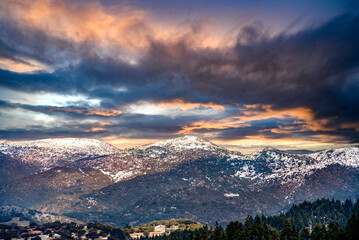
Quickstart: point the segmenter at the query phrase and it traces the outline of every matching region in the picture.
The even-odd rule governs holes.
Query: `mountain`
[[[187,136],[179,138],[164,141],[136,148],[122,150],[113,155],[89,160],[84,159],[77,163],[80,166],[85,166],[99,169],[113,178],[113,180],[117,182],[127,180],[141,175],[152,174],[159,172],[167,171],[183,163],[192,161],[201,158],[211,156],[220,156],[228,154],[229,151],[197,137],[191,136]]]
[[[46,139],[30,141],[8,141],[0,143],[0,161],[5,180],[10,180],[38,173],[40,173],[55,167],[66,167],[77,166],[76,162],[84,159],[88,160],[115,154],[118,150],[117,148],[100,140],[90,139],[69,138]],[[7,167],[14,165],[17,167]]]
[[[219,158],[203,158],[181,164],[169,171],[148,175],[139,176],[130,180],[116,183],[104,188],[83,196],[83,202],[86,207],[86,199],[92,199],[96,204],[92,206],[92,210],[98,206],[101,210],[101,218],[112,215],[107,219],[110,223],[118,216],[122,216],[115,223],[120,224],[145,222],[151,219],[164,219],[182,217],[195,219],[201,222],[210,224],[217,220],[225,222],[238,218],[243,219],[249,214],[275,214],[287,208],[293,203],[325,197],[342,199],[359,197],[359,170],[351,158],[359,155],[359,149],[337,149],[344,155],[351,156],[348,161],[334,161],[332,155],[325,159],[315,159],[310,156],[290,154],[274,149],[266,149],[250,155],[223,155]],[[66,211],[69,216],[78,217],[77,213]],[[82,219],[86,220],[86,216],[81,215]]]
[[[0,203],[3,205],[18,205],[26,207],[30,207],[36,204],[38,204],[59,196],[66,195],[73,195],[90,191],[96,189],[100,189],[113,183],[112,179],[98,170],[90,168],[77,169],[62,167],[56,167],[41,173],[14,180],[0,187],[0,194],[6,198],[0,197]]]
[[[12,220],[16,222],[21,221],[28,221],[28,223],[33,222],[40,224],[50,222],[60,221],[66,223],[76,222],[80,224],[82,224],[82,222],[75,219],[66,217],[61,215],[45,213],[31,209],[15,206],[0,206],[0,223],[3,224],[9,224],[10,226]]]
[[[35,172],[39,170],[37,167],[27,163],[15,158],[11,157],[11,154],[5,154],[2,152],[0,152],[0,184],[10,181],[14,179],[23,177],[32,174],[37,173]]]
[[[33,141],[5,142],[0,146],[2,166],[17,166],[5,168],[8,176],[1,187],[0,203],[31,207],[39,210],[61,214],[84,221],[99,221],[119,225],[144,223],[156,219],[189,218],[205,223],[212,223],[217,220],[227,222],[236,219],[243,219],[249,214],[276,214],[303,200],[314,200],[322,197],[342,199],[359,197],[359,148],[355,147],[326,150],[313,153],[294,153],[269,148],[247,155],[225,149],[210,142],[193,136],[185,136],[131,149],[118,149],[100,140],[84,139],[52,139]],[[23,177],[15,170],[21,166]],[[38,193],[27,194],[27,189]]]
[[[206,156],[213,155],[222,155],[228,153],[229,151],[202,139],[192,136],[187,136],[179,138],[165,141],[141,147],[122,150],[100,140],[90,139],[75,139],[71,138],[57,139],[47,139],[31,141],[8,141],[0,144],[0,159],[3,166],[18,164],[13,168],[7,171],[7,179],[11,180],[20,176],[26,176],[42,172],[55,167],[64,167],[81,168],[88,167],[100,170],[105,174],[109,176],[116,182],[130,179],[136,176],[164,171],[166,171],[179,164]],[[28,168],[29,170],[16,171],[19,165],[22,168]]]

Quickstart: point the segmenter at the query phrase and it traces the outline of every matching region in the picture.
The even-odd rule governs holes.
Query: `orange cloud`
[[[359,132],[359,122],[353,122],[351,123],[345,123],[341,124],[341,126],[339,127],[344,128],[348,128],[355,129],[355,131]]]
[[[95,109],[83,109],[67,108],[55,107],[51,107],[50,106],[49,111],[54,112],[64,112],[75,113],[85,115],[96,115],[109,117],[116,116],[122,114],[122,111],[117,109],[105,109],[101,110]]]
[[[188,46],[194,49],[199,48],[216,48],[227,47],[229,43],[233,44],[235,36],[229,40],[221,28],[213,24],[209,21],[201,20],[197,20],[196,24],[188,22],[165,24],[161,21],[152,19],[149,13],[132,5],[128,2],[122,2],[110,8],[106,8],[98,1],[88,1],[80,3],[57,0],[3,0],[1,3],[0,14],[15,22],[21,27],[39,30],[55,37],[78,43],[90,43],[94,44],[93,50],[99,54],[113,57],[117,57],[130,63],[136,64],[137,58],[148,50],[154,40],[169,45],[175,44],[182,41],[186,42]],[[175,57],[182,53],[173,48],[168,48],[170,56]]]
[[[104,142],[105,141],[108,143],[120,148],[130,148],[145,145],[153,143],[159,140],[160,139],[138,139],[122,138],[118,138],[114,136],[112,136],[104,138]]]
[[[217,140],[213,139],[213,142],[220,145],[228,146],[228,149],[233,150],[238,150],[243,153],[246,154],[257,151],[269,146],[285,150],[288,149],[306,149],[314,151],[329,148],[336,148],[344,146],[351,146],[346,143],[344,139],[336,136],[326,136],[318,135],[312,139],[308,139],[288,138],[272,139],[262,135],[255,136],[248,136],[243,139],[225,140]]]
[[[113,116],[117,116],[123,113],[121,112],[123,111],[115,109],[103,110],[97,110],[91,109],[93,110],[87,110],[89,111],[85,112],[85,115],[99,115],[109,117]]]
[[[98,125],[93,127],[89,130],[86,132],[95,132],[105,130],[106,125],[107,126],[109,126],[113,125],[112,123],[108,122],[102,122],[104,123],[99,123]]]
[[[181,99],[176,99],[171,101],[165,102],[161,102],[156,105],[160,107],[171,108],[179,108],[184,111],[193,109],[201,107],[211,108],[219,110],[223,110],[226,108],[222,105],[216,104],[212,102],[206,103],[197,103],[185,102]]]
[[[37,71],[42,70],[49,70],[46,66],[33,60],[29,60],[21,59],[24,61],[14,61],[10,59],[2,58],[0,58],[0,68],[15,72],[21,73]]]
[[[205,135],[201,136],[211,141],[216,144],[221,146],[221,145],[230,150],[240,150],[241,152],[246,154],[263,149],[265,147],[271,146],[276,147],[282,149],[298,149],[319,150],[327,148],[335,148],[343,146],[348,146],[344,140],[339,137],[333,136],[318,136],[314,139],[309,140],[305,139],[290,138],[272,139],[262,135],[252,136],[245,137],[244,139],[233,139],[229,140],[217,139],[213,138],[213,134],[207,136]],[[109,137],[105,137],[103,140],[121,149],[141,146],[154,143],[162,139],[144,139],[118,138],[115,136],[111,136]]]
[[[243,110],[243,116],[238,116],[230,117],[218,120],[204,121],[199,121],[192,124],[188,126],[184,126],[182,130],[177,133],[180,134],[192,134],[195,130],[204,129],[219,129],[246,127],[250,126],[249,122],[257,120],[260,120],[272,118],[285,119],[290,117],[299,119],[304,121],[304,126],[302,122],[301,124],[303,128],[302,131],[311,130],[311,131],[328,130],[332,130],[334,129],[325,126],[329,119],[318,120],[314,118],[314,115],[311,109],[303,107],[295,108],[288,109],[278,110],[273,109],[271,105],[245,105],[245,110]],[[282,128],[278,129],[272,129],[273,132],[279,133],[290,132],[291,128]]]
[[[17,21],[20,26],[37,29],[56,37],[78,42],[94,42],[101,46],[105,46],[114,45],[122,47],[128,51],[142,50],[148,46],[147,35],[147,31],[143,25],[145,13],[143,10],[134,8],[124,3],[118,5],[116,9],[108,10],[103,7],[100,2],[95,2],[77,3],[73,2],[69,3],[59,0],[27,0],[23,1],[5,0],[2,4],[6,10],[11,11],[11,17]]]
[[[210,110],[214,114],[220,111],[224,111],[226,106],[222,105],[216,104],[212,102],[206,103],[196,103],[186,102],[181,99],[173,99],[175,100],[158,102],[141,101],[135,102],[137,103],[127,105],[124,109],[125,112],[132,113],[138,113],[148,115],[173,115],[171,116],[177,115],[188,114],[193,115],[200,114],[203,110],[205,111]],[[197,109],[201,107],[206,109]]]
[[[248,116],[251,121],[251,117],[254,120],[269,118],[275,118],[284,119],[290,117],[296,118],[300,119],[305,120],[305,128],[312,131],[327,130],[334,130],[333,128],[325,127],[325,126],[329,121],[331,119],[315,119],[314,114],[310,108],[302,107],[286,109],[279,110],[273,109],[271,105],[253,104],[255,105],[245,105],[245,107],[251,109],[255,110],[246,111],[244,112],[245,116]],[[264,109],[264,111],[258,110],[256,109]]]

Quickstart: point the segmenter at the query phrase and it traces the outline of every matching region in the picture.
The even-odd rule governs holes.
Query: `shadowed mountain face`
[[[0,199],[3,205],[16,205],[30,207],[35,204],[42,203],[55,197],[63,195],[75,195],[104,187],[109,185],[113,182],[111,178],[101,172],[101,171],[89,168],[78,169],[61,167],[56,167],[47,171],[37,174],[14,180],[2,186],[0,192],[3,197]]]
[[[9,177],[2,180],[0,203],[29,207],[44,211],[67,215],[85,221],[99,221],[119,225],[140,223],[158,219],[165,219],[182,217],[197,220],[203,223],[212,223],[217,220],[223,222],[238,219],[243,219],[249,214],[275,214],[287,208],[292,204],[306,200],[311,200],[321,197],[332,197],[342,199],[359,197],[359,148],[345,148],[302,154],[290,153],[268,148],[250,155],[243,155],[238,152],[229,151],[202,139],[187,136],[137,148],[121,150],[98,140],[78,139],[62,139],[4,143],[1,147],[2,165]],[[21,166],[21,174],[17,173],[17,168],[5,167],[12,165]],[[67,149],[66,140],[71,145]]]

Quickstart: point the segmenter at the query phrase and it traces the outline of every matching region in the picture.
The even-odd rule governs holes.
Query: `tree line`
[[[191,230],[175,231],[167,235],[152,237],[141,237],[140,240],[150,239],[151,240],[355,240],[359,239],[359,213],[351,215],[344,228],[340,228],[338,222],[331,221],[327,224],[316,224],[312,230],[306,227],[299,229],[294,226],[289,219],[286,220],[282,229],[283,230],[278,231],[263,221],[261,217],[257,216],[253,219],[252,217],[248,217],[244,223],[233,221],[228,224],[225,229],[216,222],[215,227],[212,229],[207,226],[193,231]]]
[[[178,231],[172,232],[168,235],[152,237],[153,238],[143,237],[139,240],[151,239],[152,240],[354,240],[359,239],[359,200],[354,203],[350,200],[342,202],[337,200],[321,199],[313,202],[304,202],[300,204],[292,206],[290,210],[285,213],[275,216],[255,216],[257,217],[248,216],[244,223],[237,221],[231,221],[224,229],[217,221],[213,229],[207,226],[193,231],[191,230]]]

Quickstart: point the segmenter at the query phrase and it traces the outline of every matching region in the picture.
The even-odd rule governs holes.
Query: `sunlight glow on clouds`
[[[3,88],[4,89],[0,89],[0,100],[10,101],[14,103],[28,104],[37,105],[44,105],[56,107],[62,107],[66,106],[73,105],[85,104],[92,107],[99,107],[101,99],[90,99],[83,95],[65,95],[53,93],[26,93]]]
[[[44,71],[51,72],[48,68],[48,67],[36,61],[30,59],[28,60],[22,59],[22,61],[15,61],[10,59],[2,58],[0,56],[0,68],[3,69],[9,70],[15,72],[21,73],[39,71]]]
[[[0,4],[0,130],[0,138],[83,137],[101,138],[119,146],[133,146],[187,134],[192,134],[212,140],[219,144],[245,149],[251,146],[276,146],[286,148],[303,148],[312,149],[359,143],[359,55],[359,31],[357,27],[359,12],[345,3],[319,1],[315,4],[306,0],[291,5],[283,1],[278,9],[265,2],[255,3],[243,1],[223,3],[210,2],[205,8],[201,3],[176,2],[169,11],[168,3],[161,5],[140,1],[109,2],[105,0],[98,1],[40,0],[2,0]],[[298,9],[307,9],[313,8],[311,12],[296,13]]]
[[[261,150],[267,147],[278,148],[288,150],[300,150],[305,149],[315,151],[330,148],[336,148],[340,147],[349,146],[346,144],[330,143],[313,140],[312,141],[308,140],[289,139],[283,139],[275,140],[259,136],[255,137],[249,137],[248,139],[223,141],[213,140],[214,143],[221,145],[227,148],[232,150],[239,151],[245,154]]]
[[[221,105],[210,103],[204,103],[206,104],[199,103],[195,103],[185,102],[182,100],[175,99],[174,101],[166,102],[153,103],[147,102],[139,102],[135,104],[131,104],[126,107],[126,112],[134,114],[155,115],[178,116],[214,116],[220,114],[224,111],[225,107]]]
[[[45,93],[43,94],[39,94],[35,95],[34,101],[33,104],[36,105],[45,105],[62,107],[64,106],[82,104],[80,103],[85,103],[92,107],[98,107],[100,103],[100,99],[89,99],[88,97],[81,95],[64,95],[49,93]]]
[[[16,109],[1,109],[0,114],[0,120],[1,124],[0,129],[16,129],[20,128],[29,129],[35,127],[48,128],[55,127],[59,123],[59,119],[42,113],[34,113],[30,111],[19,111]]]

